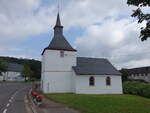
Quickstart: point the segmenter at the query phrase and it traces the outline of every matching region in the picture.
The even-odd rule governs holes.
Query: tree
[[[122,81],[127,81],[128,79],[129,74],[128,73],[127,69],[121,69],[120,71],[122,75]]]
[[[41,78],[41,62],[37,60],[31,59],[16,58],[12,57],[6,57],[0,56],[0,62],[2,60],[4,62],[8,62],[20,64],[24,65],[27,64],[30,68],[32,70],[33,74],[34,77],[32,78],[39,79]]]
[[[28,65],[29,64],[25,64],[24,67],[24,68],[21,74],[22,74],[23,77],[25,77],[25,82],[27,77],[31,80],[33,79],[33,72]]]
[[[2,72],[6,72],[7,70],[7,66],[4,64],[0,62],[0,75]]]
[[[28,62],[28,64],[30,67],[30,68],[33,72],[33,78],[40,79],[41,75],[41,62],[35,62],[35,60],[30,60],[30,62]]]
[[[150,0],[127,0],[127,4],[130,5],[136,6],[139,7],[135,10],[133,10],[133,14],[130,16],[135,17],[138,19],[138,23],[143,23],[145,20],[146,24],[146,27],[142,27],[141,29],[140,36],[141,40],[144,41],[148,39],[149,37],[150,39],[150,14],[148,13],[144,14],[142,10],[142,7],[147,7],[148,6],[149,8],[150,4]]]
[[[6,57],[0,56],[0,61],[6,62],[10,63],[8,62],[20,64],[24,65],[27,64],[32,71],[34,73],[32,75],[34,76],[31,78],[40,79],[41,77],[41,62],[37,60],[31,59],[16,58],[12,57]]]

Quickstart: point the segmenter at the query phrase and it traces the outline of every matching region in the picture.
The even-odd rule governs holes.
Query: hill
[[[12,57],[8,57],[0,56],[0,61],[3,62],[13,63],[22,64],[23,65],[28,64],[29,68],[30,67],[34,74],[34,78],[39,79],[40,79],[41,75],[41,61],[36,60],[32,59],[18,58]]]

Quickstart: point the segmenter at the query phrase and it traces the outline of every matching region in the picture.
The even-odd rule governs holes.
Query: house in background
[[[88,94],[122,94],[122,84],[121,73],[117,71],[115,67],[106,59],[102,58],[93,58],[81,57],[77,57],[77,50],[76,50],[70,45],[66,39],[63,34],[63,26],[62,26],[60,21],[59,14],[58,15],[56,24],[54,28],[54,36],[48,47],[45,48],[42,54],[42,68],[41,87],[43,92],[46,93],[67,93]]]
[[[0,81],[3,81],[3,76],[0,72]]]
[[[128,69],[126,69],[129,75],[128,78],[132,80],[143,80],[147,82],[150,82],[150,66],[146,66],[148,67],[143,67]]]
[[[24,81],[25,80],[24,77],[21,76],[21,74],[24,68],[24,66],[20,64],[14,63],[3,63],[5,64],[7,68],[7,72],[1,74],[3,75],[0,76],[0,80],[3,81]]]

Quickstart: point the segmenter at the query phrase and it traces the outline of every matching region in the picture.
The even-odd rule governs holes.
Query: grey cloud
[[[75,45],[78,49],[79,55],[84,56],[105,57],[111,60],[113,64],[114,64],[118,67],[129,67],[137,65],[145,65],[150,62],[149,58],[149,54],[147,51],[150,46],[149,41],[145,43],[141,43],[138,38],[138,32],[139,28],[135,22],[131,22],[130,19],[126,19],[125,20],[126,16],[130,16],[133,7],[128,7],[125,0],[116,0],[66,0],[61,3],[61,16],[63,24],[68,30],[72,27],[82,27],[84,34],[76,39]],[[0,36],[1,40],[0,42],[1,48],[5,48],[13,40],[17,41],[26,39],[33,35],[37,35],[43,33],[49,32],[49,28],[52,28],[55,23],[55,20],[57,11],[57,7],[56,2],[47,6],[48,5],[41,5],[42,0],[0,0]],[[97,23],[102,23],[98,26]],[[0,51],[1,54],[5,52]],[[10,53],[4,53],[8,55]]]
[[[143,66],[147,65],[147,63],[148,61],[150,65],[150,58],[149,60],[150,54],[149,48],[150,48],[149,40],[146,42],[141,42],[139,38],[138,40],[138,27],[134,26],[136,25],[136,22],[133,22],[129,19],[123,19],[119,21],[115,21],[109,20],[101,25],[95,25],[98,27],[92,27],[86,30],[85,34],[76,40],[76,46],[78,47],[79,55],[84,56],[88,56],[103,57],[107,58],[114,64],[119,68],[126,67],[132,67]],[[145,62],[142,60],[146,60],[147,58],[147,62]],[[93,30],[91,28],[97,28]],[[107,29],[108,25],[110,25],[109,28],[108,27]],[[115,31],[115,35],[114,33]]]

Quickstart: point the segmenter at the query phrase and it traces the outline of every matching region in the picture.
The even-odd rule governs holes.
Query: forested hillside
[[[17,58],[12,57],[8,57],[0,56],[0,62],[7,62],[12,63],[16,63],[24,65],[28,65],[30,69],[31,69],[33,73],[33,77],[37,79],[40,79],[41,75],[41,61],[36,60],[32,59]]]

